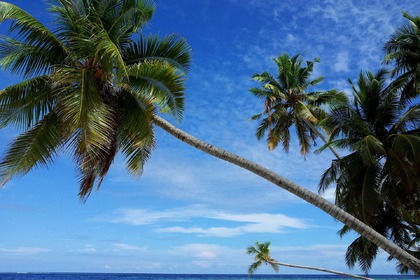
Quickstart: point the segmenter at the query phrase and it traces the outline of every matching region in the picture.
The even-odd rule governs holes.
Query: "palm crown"
[[[294,125],[298,136],[301,154],[305,155],[309,152],[311,144],[318,136],[322,137],[322,135],[315,126],[319,124],[329,116],[322,105],[329,105],[333,106],[335,103],[346,99],[344,93],[334,91],[336,90],[307,92],[308,88],[316,85],[322,81],[323,77],[311,79],[314,63],[319,62],[319,58],[312,61],[307,61],[305,66],[302,65],[302,60],[298,55],[291,57],[287,54],[283,54],[274,59],[278,72],[276,78],[267,72],[260,74],[254,74],[253,79],[260,83],[261,87],[257,88],[252,88],[250,91],[259,98],[264,99],[264,111],[252,117],[253,120],[261,119],[259,126],[256,132],[257,139],[261,139],[267,133],[267,145],[270,150],[275,149],[280,142],[287,153],[289,151],[290,141],[290,129]]]
[[[87,198],[96,182],[99,187],[118,151],[124,155],[128,169],[132,174],[139,175],[155,143],[151,120],[156,106],[180,119],[183,111],[184,77],[190,63],[190,48],[184,40],[175,35],[160,38],[151,35],[145,36],[140,31],[153,15],[155,7],[151,1],[129,0],[120,1],[116,0],[58,0],[55,5],[50,5],[50,11],[55,17],[56,26],[52,32],[25,11],[9,3],[0,2],[0,21],[11,20],[10,36],[2,38],[0,45],[0,66],[24,77],[24,81],[6,88],[0,92],[0,127],[14,125],[23,131],[10,146],[0,163],[0,183],[4,184],[16,175],[23,175],[35,167],[49,165],[61,150],[71,152],[77,165],[80,178],[80,197]]]
[[[253,274],[262,264],[269,265],[273,268],[274,271],[278,272],[279,268],[279,264],[277,263],[275,259],[271,258],[269,246],[271,245],[271,242],[266,242],[262,243],[256,242],[254,246],[249,246],[246,251],[247,254],[254,255],[254,262],[249,266],[248,271],[249,274]]]

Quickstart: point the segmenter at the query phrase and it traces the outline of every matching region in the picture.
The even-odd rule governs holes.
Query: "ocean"
[[[0,279],[3,280],[80,280],[253,280],[281,280],[285,279],[298,280],[341,280],[356,279],[354,278],[347,278],[342,276],[334,275],[283,275],[279,274],[267,275],[254,275],[250,277],[244,274],[240,275],[233,275],[207,274],[203,275],[199,274],[149,274],[127,273],[0,273]],[[381,280],[419,280],[420,277],[416,276],[400,275],[371,275],[370,278]]]

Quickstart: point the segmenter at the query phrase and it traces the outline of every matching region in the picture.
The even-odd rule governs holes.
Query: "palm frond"
[[[135,94],[137,93],[126,91],[122,92],[119,102],[120,106],[119,117],[120,115],[118,134],[120,148],[126,159],[128,171],[133,175],[138,176],[142,173],[144,164],[150,156],[151,152],[155,145],[153,129],[150,121],[154,112],[154,107],[152,101],[148,99],[143,95]]]
[[[156,5],[151,1],[138,1],[126,0],[122,1],[112,0],[106,1],[97,1],[95,9],[98,11],[101,22],[108,34],[115,44],[122,45],[127,45],[133,33],[135,33],[145,24],[150,21],[155,11]]]
[[[182,119],[184,107],[184,75],[177,72],[177,69],[168,64],[156,61],[147,61],[143,63],[135,65],[129,68],[128,74],[130,83],[137,92],[137,94],[143,94],[150,98],[161,108],[164,113],[168,112],[180,120]]]
[[[253,274],[254,274],[256,270],[260,267],[262,263],[261,261],[259,261],[252,263],[248,268],[248,274],[252,275]]]
[[[392,133],[403,133],[413,129],[417,129],[419,125],[418,125],[420,121],[420,104],[418,104],[414,106],[409,108],[406,112],[404,112],[390,129],[391,134]]]
[[[96,33],[97,39],[99,42],[96,47],[95,59],[95,63],[98,63],[104,73],[110,75],[113,73],[116,75],[117,79],[128,76],[128,69],[126,65],[118,45],[117,45],[112,41],[107,32],[100,28],[97,29],[100,30]]]
[[[7,37],[1,36],[0,39],[0,67],[10,70],[12,74],[21,74],[26,78],[35,76],[40,74],[49,73],[53,71],[55,65],[60,64],[65,57],[65,54],[59,50],[47,48],[44,46],[38,46],[20,42]],[[51,55],[53,53],[56,55]]]
[[[369,241],[362,237],[358,237],[355,241],[354,240],[348,248],[345,257],[347,265],[351,268],[359,261],[360,268],[367,274],[371,267],[376,255],[378,250],[377,246]]]
[[[16,33],[17,40],[9,39],[3,39],[0,57],[5,57],[3,65],[12,65],[15,71],[23,72],[25,77],[32,76],[43,72],[53,65],[63,60],[66,56],[68,51],[65,45],[60,41],[58,37],[32,16],[23,10],[16,6],[6,2],[0,2],[0,23],[7,20],[13,21],[8,33]],[[31,52],[27,52],[29,59],[19,59],[14,63],[10,57],[14,53],[22,55],[23,50],[31,50]],[[41,64],[43,61],[46,65]]]
[[[48,76],[42,76],[28,80],[22,82],[6,88],[0,91],[0,128],[10,125],[14,125],[21,129],[26,129],[33,126],[41,120],[43,116],[50,112],[51,109],[56,102],[56,98],[52,86],[52,84]]]
[[[377,138],[372,135],[371,135],[364,137],[359,143],[357,149],[359,152],[363,161],[366,166],[377,166],[378,164],[378,158],[382,157],[386,154],[385,149],[382,142]]]
[[[22,176],[35,167],[45,167],[52,163],[55,158],[57,149],[62,145],[62,136],[60,133],[60,129],[61,123],[54,113],[50,113],[49,115],[44,117],[38,124],[31,129],[20,135],[15,139],[2,158],[0,164],[0,186],[1,186],[8,182],[13,176]]]
[[[185,73],[188,72],[191,62],[191,49],[185,40],[174,34],[160,38],[156,36],[149,35],[148,37],[144,36],[140,37],[139,41],[131,43],[124,51],[124,58],[127,64],[128,65],[139,64],[148,61],[159,61],[169,63],[172,67]]]

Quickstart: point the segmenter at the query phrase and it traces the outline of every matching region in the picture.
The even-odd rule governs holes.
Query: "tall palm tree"
[[[306,61],[306,66],[302,66],[302,60],[299,55],[291,57],[287,54],[282,54],[273,60],[276,64],[278,73],[274,78],[268,71],[261,74],[254,74],[252,79],[260,83],[260,88],[252,88],[250,91],[256,96],[264,100],[264,111],[251,117],[255,120],[261,119],[256,135],[259,140],[267,134],[267,145],[270,150],[275,149],[280,142],[286,152],[289,152],[291,129],[292,125],[296,130],[300,145],[300,151],[303,156],[309,152],[312,141],[319,137],[326,143],[327,139],[318,129],[319,124],[328,117],[328,113],[322,106],[328,105],[332,106],[335,102],[341,102],[346,100],[344,93],[333,90],[327,91],[318,91],[308,92],[309,88],[315,86],[323,80],[323,76],[311,80],[314,64],[320,60],[316,58],[312,61]],[[331,149],[335,156],[339,158],[339,154],[333,149]]]
[[[302,269],[306,269],[325,272],[334,274],[347,276],[355,278],[369,280],[373,280],[370,278],[361,276],[337,271],[328,269],[309,266],[296,265],[292,264],[278,262],[270,256],[270,251],[269,247],[271,244],[271,242],[266,242],[262,243],[256,242],[254,246],[249,246],[246,251],[247,254],[254,255],[254,262],[249,266],[248,270],[248,274],[250,275],[254,274],[257,269],[263,264],[270,265],[276,273],[279,271],[279,266],[283,266]]]
[[[53,162],[59,152],[63,150],[72,153],[78,168],[80,184],[80,196],[83,200],[89,195],[95,183],[99,187],[115,156],[120,151],[125,157],[128,171],[137,176],[142,172],[144,163],[149,157],[155,142],[151,121],[157,106],[179,118],[183,115],[184,75],[190,64],[190,49],[185,40],[174,35],[164,37],[146,36],[140,33],[142,26],[150,20],[156,7],[151,1],[129,0],[120,1],[114,0],[58,0],[56,5],[50,5],[50,11],[56,18],[56,27],[51,31],[25,11],[9,3],[0,2],[0,22],[11,19],[10,36],[3,36],[0,45],[0,66],[24,77],[24,81],[6,88],[0,92],[0,127],[11,125],[23,130],[10,146],[0,163],[0,184],[4,184],[16,175],[24,175],[34,167],[47,166]]]
[[[389,64],[394,63],[394,67],[392,71],[392,76],[396,78],[391,85],[401,90],[401,100],[404,105],[420,94],[420,16],[412,16],[407,13],[403,13],[404,17],[409,20],[408,24],[398,29],[390,38],[385,45],[384,48],[387,54],[385,58],[385,63]]]
[[[350,153],[344,157],[333,161],[330,168],[325,171],[320,182],[321,193],[332,184],[336,184],[336,205],[358,218],[394,242],[413,254],[420,252],[419,248],[414,248],[420,232],[420,159],[418,151],[420,150],[420,104],[407,109],[400,102],[400,96],[398,92],[387,87],[387,72],[383,69],[374,74],[370,72],[360,74],[356,87],[350,80],[353,90],[354,100],[352,104],[333,110],[331,118],[338,129],[331,135],[330,145],[337,147],[350,149]],[[369,271],[372,263],[376,256],[379,247],[363,237],[359,237],[349,246],[346,256],[347,263],[352,267],[357,261],[365,272]],[[345,225],[340,233],[345,235],[350,229]]]
[[[173,35],[162,38],[140,34],[142,25],[148,21],[155,9],[151,1],[119,0],[59,0],[50,10],[56,17],[57,24],[54,33],[20,8],[5,2],[0,2],[0,21],[12,20],[11,30],[17,36],[4,37],[0,45],[0,66],[24,77],[24,81],[0,91],[0,127],[15,126],[25,131],[11,144],[0,162],[0,183],[4,184],[14,176],[27,174],[32,168],[50,165],[62,150],[74,154],[80,176],[80,196],[83,200],[89,195],[95,182],[99,186],[118,151],[126,157],[127,168],[131,173],[139,175],[145,162],[150,155],[154,142],[153,125],[159,126],[177,138],[201,150],[246,169],[306,200],[342,222],[382,248],[398,260],[420,273],[420,261],[409,254],[352,216],[321,197],[259,165],[199,140],[176,128],[156,114],[157,108],[181,118],[183,110],[184,75],[190,63],[189,48],[185,41]]]

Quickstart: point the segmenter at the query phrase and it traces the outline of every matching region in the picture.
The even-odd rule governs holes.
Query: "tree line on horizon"
[[[251,89],[252,94],[263,100],[263,111],[251,118],[260,121],[255,135],[260,139],[266,137],[268,149],[272,150],[281,145],[288,152],[291,132],[296,132],[303,157],[309,152],[314,142],[319,137],[325,144],[315,152],[330,149],[336,157],[321,177],[319,188],[320,194],[332,185],[336,187],[335,205],[264,167],[202,141],[176,128],[160,117],[159,113],[172,115],[181,121],[184,109],[185,77],[191,64],[190,47],[184,38],[174,35],[161,37],[141,34],[141,27],[152,18],[156,5],[150,1],[126,0],[58,0],[48,9],[55,18],[54,31],[50,30],[28,13],[16,6],[6,2],[0,2],[0,22],[11,20],[8,36],[2,36],[0,43],[0,67],[23,77],[23,81],[0,90],[0,128],[11,126],[22,131],[7,148],[0,160],[0,187],[16,176],[23,176],[35,167],[49,167],[61,151],[73,154],[80,185],[79,197],[84,202],[96,184],[98,189],[118,152],[124,156],[128,172],[134,175],[141,175],[145,163],[152,154],[155,143],[154,126],[158,126],[177,138],[207,153],[242,167],[309,202],[343,223],[340,236],[355,230],[360,236],[351,243],[346,252],[346,263],[351,267],[358,263],[364,272],[368,273],[380,247],[391,255],[388,259],[397,259],[399,273],[413,272],[420,275],[420,152],[420,30],[420,17],[402,14],[409,22],[397,30],[385,44],[384,67],[374,73],[369,71],[361,72],[356,82],[349,81],[352,88],[352,98],[338,90],[309,91],[324,78],[312,78],[313,67],[320,59],[303,62],[300,55],[290,56],[284,53],[274,59],[278,71],[275,75],[265,72],[252,76],[259,86]],[[346,153],[340,156],[338,149]]]

